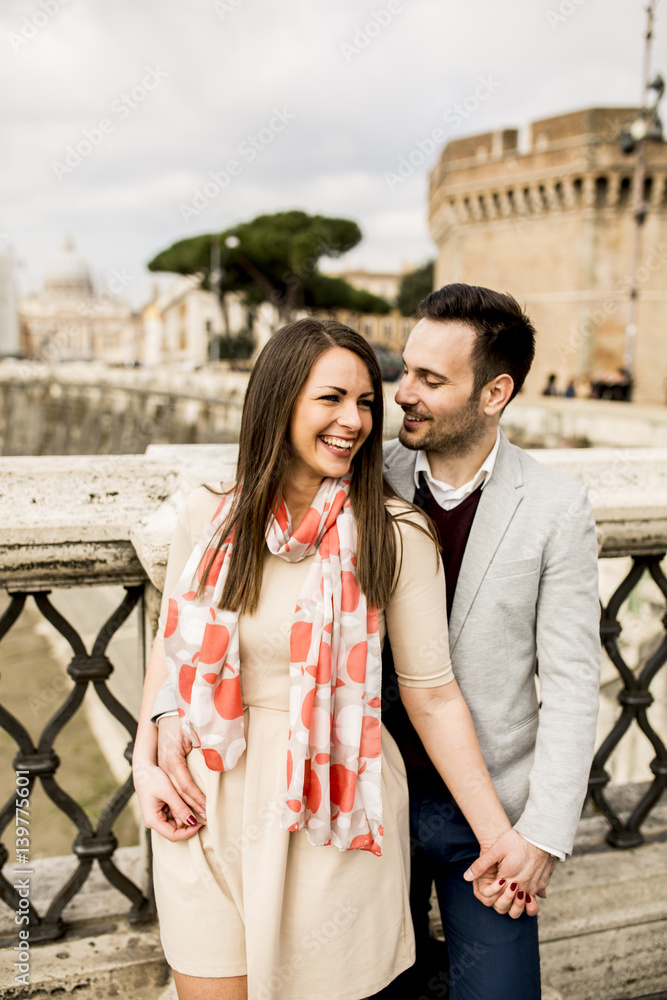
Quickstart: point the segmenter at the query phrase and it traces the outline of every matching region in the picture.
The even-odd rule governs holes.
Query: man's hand
[[[519,916],[525,906],[526,911],[532,915],[539,910],[535,896],[546,897],[546,890],[555,866],[556,858],[528,842],[514,829],[504,834],[473,863],[463,877],[468,881],[473,881],[473,890],[477,898],[487,906],[493,906],[499,913],[508,913],[512,916]]]
[[[167,776],[179,796],[198,814],[206,819],[206,800],[204,794],[194,782],[187,767],[186,756],[192,748],[192,743],[183,731],[180,718],[176,716],[169,716],[158,720],[158,765]]]

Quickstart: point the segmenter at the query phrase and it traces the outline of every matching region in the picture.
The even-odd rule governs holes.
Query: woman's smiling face
[[[356,354],[344,348],[334,347],[322,354],[313,366],[292,410],[289,427],[289,439],[293,453],[291,474],[305,484],[317,485],[326,477],[338,478],[348,473],[353,458],[365,442],[372,429],[374,391],[370,375],[363,360]]]

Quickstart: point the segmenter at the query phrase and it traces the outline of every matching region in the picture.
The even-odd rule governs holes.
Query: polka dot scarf
[[[296,832],[304,827],[310,844],[335,846],[341,850],[363,849],[381,856],[382,826],[380,759],[381,656],[377,609],[369,608],[355,578],[357,526],[349,501],[350,478],[324,480],[311,506],[295,532],[283,500],[266,534],[270,552],[294,563],[317,552],[298,598],[290,632],[290,729],[287,750],[287,787],[282,809],[281,828]],[[204,598],[198,600],[194,588],[213,552],[210,541],[228,514],[232,500],[228,495],[195,548],[171,598],[165,634],[167,661],[184,727],[212,771],[231,770],[245,749],[243,708],[241,700],[238,613],[217,608],[229,565],[234,538],[226,538],[211,566]]]

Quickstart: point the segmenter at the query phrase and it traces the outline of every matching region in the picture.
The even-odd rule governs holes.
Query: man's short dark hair
[[[517,301],[510,295],[497,292],[484,287],[455,282],[433,292],[419,303],[416,316],[438,322],[462,322],[472,327],[476,334],[470,357],[474,378],[473,394],[478,395],[486,384],[501,374],[509,374],[515,383],[511,399],[520,391],[533,361],[535,353],[535,329]]]

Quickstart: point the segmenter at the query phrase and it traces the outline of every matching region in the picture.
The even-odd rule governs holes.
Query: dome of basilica
[[[52,298],[66,299],[87,299],[93,296],[93,287],[88,266],[82,255],[77,252],[71,239],[67,238],[63,247],[52,260],[47,270],[44,286],[45,295]]]

